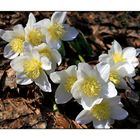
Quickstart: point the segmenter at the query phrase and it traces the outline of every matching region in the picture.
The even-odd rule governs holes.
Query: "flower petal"
[[[62,39],[64,41],[70,41],[76,38],[79,33],[74,27],[70,27],[69,25],[65,24],[64,27],[65,31],[64,35]]]
[[[40,89],[44,91],[45,92],[51,92],[52,91],[51,86],[51,85],[48,80],[47,76],[43,70],[42,73],[37,79],[34,80],[34,81],[36,84],[37,85],[41,88]]]
[[[14,31],[5,31],[1,37],[2,39],[8,42],[9,42],[13,39],[16,38],[16,35]]]
[[[18,72],[23,72],[24,70],[23,66],[23,62],[29,60],[30,58],[26,56],[18,56],[18,57],[12,60],[10,64],[13,69]]]
[[[50,74],[50,79],[55,83],[60,83],[61,81],[66,79],[67,75],[67,74],[64,70],[62,71],[54,72]]]
[[[109,59],[110,59],[108,54],[101,54],[99,57],[99,62],[104,62],[109,63]]]
[[[110,71],[110,65],[108,64],[102,63],[100,63],[96,65],[96,67],[98,71],[99,72],[102,79],[106,82],[107,82],[109,77]]]
[[[130,60],[131,61],[135,56],[136,58],[136,49],[132,47],[126,47],[128,48],[124,48],[123,51],[123,57],[127,59],[129,61]]]
[[[99,121],[95,119],[93,121],[93,126],[96,128],[110,128],[109,124],[110,126],[110,122],[107,120]]]
[[[90,111],[86,110],[82,110],[78,115],[75,120],[77,123],[83,124],[87,124],[91,122],[93,118],[90,113]]]
[[[110,53],[117,53],[122,54],[122,48],[119,43],[115,40],[112,42],[112,47],[110,51]]]
[[[61,54],[55,49],[54,48],[52,52],[56,63],[59,65],[61,64],[62,60]]]
[[[60,40],[54,41],[56,40],[50,40],[48,41],[47,39],[46,41],[51,48],[55,49],[59,49],[61,46],[61,41]]]
[[[109,82],[107,87],[106,84],[104,87],[103,85],[102,96],[105,97],[111,98],[116,96],[117,95],[117,91],[114,84],[111,82]]]
[[[63,85],[64,84],[60,84],[57,89],[55,93],[55,102],[58,104],[63,104],[67,102],[72,99],[72,94],[66,91]]]
[[[27,85],[32,83],[33,81],[31,79],[27,78],[25,74],[23,73],[16,73],[16,80],[17,84],[23,85]]]
[[[66,70],[66,72],[70,75],[76,76],[77,68],[77,66],[76,65],[73,65],[69,66]]]
[[[15,33],[15,34],[20,35],[24,35],[24,31],[25,33],[23,26],[20,24],[19,24],[15,26],[14,25],[13,29]]]
[[[112,105],[111,114],[111,118],[116,120],[120,120],[124,119],[128,116],[128,112],[119,106],[115,105],[113,107]]]
[[[48,58],[43,56],[44,57],[41,57],[42,68],[45,70],[51,70],[51,62]]]
[[[15,53],[11,48],[9,44],[7,44],[4,49],[4,57],[9,59],[13,59],[16,58],[19,54],[20,53]]]
[[[28,19],[28,21],[26,25],[27,28],[33,28],[31,27],[35,24],[33,23],[37,23],[36,22],[35,16],[31,13],[30,12]]]
[[[67,12],[54,12],[51,18],[51,22],[55,23],[56,22],[61,24],[65,22],[66,18],[66,16]]]

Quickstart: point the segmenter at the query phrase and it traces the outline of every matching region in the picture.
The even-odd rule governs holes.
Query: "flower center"
[[[23,47],[24,37],[18,37],[16,38],[12,40],[11,39],[10,45],[12,50],[17,53],[22,53],[23,51]]]
[[[39,52],[42,56],[47,56],[50,60],[52,57],[52,53],[50,48],[42,48],[44,49],[40,49]]]
[[[66,80],[65,84],[64,85],[67,92],[70,92],[73,84],[74,84],[77,79],[76,76],[69,76]]]
[[[91,113],[93,116],[94,117],[98,120],[100,121],[104,120],[108,120],[110,116],[111,110],[110,112],[110,107],[109,103],[110,102],[105,101],[101,102],[101,103],[96,105],[91,109]]]
[[[123,62],[127,61],[126,60],[122,55],[118,53],[114,53],[112,57],[113,57],[113,59],[114,63]]]
[[[115,84],[116,85],[118,85],[120,82],[120,77],[117,71],[113,70],[111,70],[110,73],[109,80]]]
[[[35,59],[30,59],[32,60],[25,61],[23,65],[24,69],[24,71],[27,77],[33,79],[37,79],[40,75],[42,71],[41,66],[42,65],[40,61],[39,63],[39,61]]]
[[[89,78],[85,79],[81,85],[81,89],[85,95],[90,97],[94,96],[98,96],[100,94],[101,90],[101,84],[100,83],[96,78],[92,77],[93,78]]]
[[[34,29],[30,31],[28,37],[29,41],[32,45],[37,46],[41,44],[41,42],[42,44],[45,36],[39,31],[40,30]]]
[[[58,23],[53,23],[48,29],[49,34],[50,33],[52,39],[54,40],[58,40],[62,39],[63,36],[65,31],[64,32],[64,27]]]

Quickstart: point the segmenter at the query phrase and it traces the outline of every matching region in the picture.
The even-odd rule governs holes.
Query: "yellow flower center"
[[[98,120],[100,121],[104,120],[108,120],[110,117],[110,112],[111,114],[109,102],[105,101],[101,102],[101,103],[96,105],[91,109],[91,113],[93,116],[94,117]]]
[[[12,50],[17,53],[22,53],[23,51],[23,43],[25,39],[23,38],[25,37],[20,36],[22,37],[18,37],[10,41],[10,45]]]
[[[84,95],[91,97],[96,96],[98,96],[100,94],[101,90],[101,84],[100,83],[96,78],[92,77],[93,78],[89,78],[85,79],[81,85],[81,90],[83,91]]]
[[[118,85],[120,82],[120,77],[117,71],[113,70],[111,70],[110,73],[109,80],[115,84],[116,85]]]
[[[24,71],[27,77],[34,80],[35,79],[37,79],[40,75],[42,71],[41,66],[42,65],[40,61],[39,63],[39,61],[35,59],[31,59],[31,60],[26,61],[23,63]]]
[[[58,23],[54,23],[48,28],[48,32],[50,33],[52,39],[54,40],[58,40],[62,39],[63,36],[65,31],[63,26]]]
[[[114,53],[112,57],[113,57],[113,59],[114,63],[123,62],[127,61],[126,60],[122,55],[118,53]]]
[[[69,76],[66,80],[65,84],[64,85],[67,92],[70,92],[73,85],[77,79],[76,76]]]
[[[50,60],[52,57],[52,53],[50,48],[42,48],[44,49],[40,49],[39,52],[42,56],[47,56]]]
[[[30,31],[28,37],[29,42],[33,45],[36,46],[41,45],[39,44],[43,43],[43,41],[45,37],[39,30],[35,29],[34,29]]]

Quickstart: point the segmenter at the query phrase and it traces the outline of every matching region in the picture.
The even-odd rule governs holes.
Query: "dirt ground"
[[[3,57],[3,49],[6,44],[6,42],[0,39],[0,128],[50,128],[48,129],[57,128],[93,128],[92,123],[85,125],[81,125],[74,122],[75,118],[82,109],[82,107],[73,100],[65,104],[56,106],[54,102],[54,96],[55,90],[58,85],[52,83],[52,93],[46,93],[42,91],[36,86],[33,84],[26,86],[17,85],[15,81],[15,72],[10,67],[10,60]],[[115,39],[120,43],[122,47],[132,46],[136,48],[140,48],[140,12],[68,12],[67,24],[68,23],[78,29],[81,33],[86,41],[91,50],[92,54],[88,55],[85,53],[86,49],[84,44],[80,44],[81,49],[79,52],[89,64],[93,65],[98,62],[98,56],[102,53],[107,51],[111,46],[111,42]],[[129,116],[124,120],[120,121],[116,121],[110,128],[120,128],[118,129],[127,128],[140,128],[140,102],[139,98],[140,94],[140,64],[136,70],[136,76],[134,77],[135,83],[135,89],[131,93],[127,93],[123,90],[120,90],[119,92],[122,98],[122,103],[124,104],[124,108],[129,112]],[[17,24],[21,24],[26,25],[28,18],[29,12],[0,12],[0,29],[10,29]],[[71,55],[77,57],[78,52],[68,47],[63,58],[63,63],[56,69],[59,70],[64,69],[68,66],[74,62],[71,59]],[[44,12],[33,12],[37,20],[37,21],[51,16],[53,12]],[[63,43],[66,46],[70,46],[70,44]]]

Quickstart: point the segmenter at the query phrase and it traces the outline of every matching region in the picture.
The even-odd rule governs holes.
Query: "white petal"
[[[51,63],[51,69],[49,70],[47,70],[47,74],[49,75],[55,71],[57,66],[56,64],[57,63],[52,60]]]
[[[99,121],[95,119],[93,121],[93,126],[96,128],[110,128],[109,124],[111,123],[107,120],[101,121]]]
[[[16,73],[16,80],[17,84],[23,85],[27,85],[32,83],[33,81],[31,79],[27,78],[25,74],[21,73]]]
[[[134,66],[132,67],[137,67],[139,64],[139,60],[136,58],[134,58],[131,62],[131,64]]]
[[[88,63],[80,63],[78,64],[78,68],[77,75],[78,79],[81,79],[86,78],[93,69]]]
[[[26,56],[20,56],[16,57],[16,58],[12,60],[10,64],[13,69],[18,72],[23,72],[24,70],[23,66],[23,62],[29,60],[30,58]]]
[[[4,49],[4,57],[9,59],[13,59],[16,58],[19,54],[20,53],[15,53],[11,48],[9,44],[7,44]]]
[[[115,40],[112,42],[112,47],[110,51],[110,53],[117,53],[122,54],[122,48],[119,43]]]
[[[27,42],[24,42],[24,53],[31,53],[33,48],[31,44]]]
[[[50,24],[50,20],[48,19],[44,19],[39,21],[35,24],[35,26],[46,27],[47,28]]]
[[[109,101],[111,106],[115,105],[113,106],[115,106],[120,103],[121,97],[119,96],[115,96],[117,97],[110,98]]]
[[[65,81],[68,76],[66,72],[64,71],[66,70],[61,70],[63,71],[54,72],[50,74],[50,79],[55,83],[61,83],[59,82]]]
[[[72,94],[66,91],[64,86],[62,85],[64,84],[60,84],[56,90],[55,95],[55,102],[58,104],[63,104],[67,102],[72,99]]]
[[[84,124],[90,123],[92,120],[93,119],[89,111],[87,110],[82,110],[78,115],[75,120],[77,123]]]
[[[123,51],[123,57],[127,59],[128,61],[134,58],[135,56],[136,58],[136,49],[132,47],[126,47],[128,48],[124,48]]]
[[[76,38],[79,33],[74,27],[70,27],[69,25],[65,24],[64,27],[65,31],[64,35],[62,39],[64,41],[70,41]]]
[[[0,39],[5,32],[3,29],[0,29]]]
[[[28,19],[28,21],[26,27],[29,28],[33,28],[31,27],[35,24],[33,23],[36,23],[36,20],[33,14],[31,13],[30,12]]]
[[[81,94],[82,94],[80,90],[80,86],[82,82],[81,80],[77,80],[73,85],[71,90],[72,96],[76,99],[77,99],[81,98]]]
[[[109,82],[107,87],[106,85],[104,86],[103,87],[102,96],[105,97],[103,96],[110,98],[115,97],[117,95],[117,91],[114,84],[111,82]]]
[[[70,75],[76,76],[77,68],[77,66],[76,65],[73,65],[69,66],[66,70],[66,72]]]
[[[53,56],[54,58],[56,63],[59,65],[61,64],[62,60],[61,54],[55,49],[52,50]]]
[[[51,40],[47,41],[46,39],[46,41],[51,48],[55,49],[59,49],[61,46],[61,41],[60,40],[54,41],[56,40]]]
[[[127,84],[125,80],[122,78],[120,78],[120,84],[119,84],[115,86],[119,89],[126,89],[124,90],[128,89],[129,90],[130,89]]]
[[[122,108],[116,105],[117,106],[112,106],[111,113],[111,118],[116,120],[120,120],[124,119],[128,116],[128,112]]]
[[[100,74],[101,78],[106,82],[107,82],[109,77],[110,71],[110,65],[108,64],[102,63],[100,63],[96,65],[97,69]]]
[[[20,24],[17,25],[13,27],[14,32],[18,35],[24,35],[24,31],[25,33],[23,26]]]
[[[5,31],[1,37],[2,39],[8,42],[9,42],[13,39],[17,37],[16,36],[15,32],[11,31]]]
[[[51,68],[51,62],[48,58],[43,56],[44,57],[41,57],[42,68],[45,70],[50,70]]]
[[[107,54],[101,54],[99,57],[99,62],[104,62],[108,63],[109,61],[109,55]]]
[[[36,79],[34,81],[36,84],[37,85],[41,88],[40,89],[46,92],[51,92],[52,91],[51,86],[51,85],[48,80],[47,75],[46,76],[45,72],[42,71],[42,74]]]
[[[56,22],[61,24],[65,22],[66,18],[66,16],[67,12],[54,12],[51,18],[51,22],[55,23]]]

